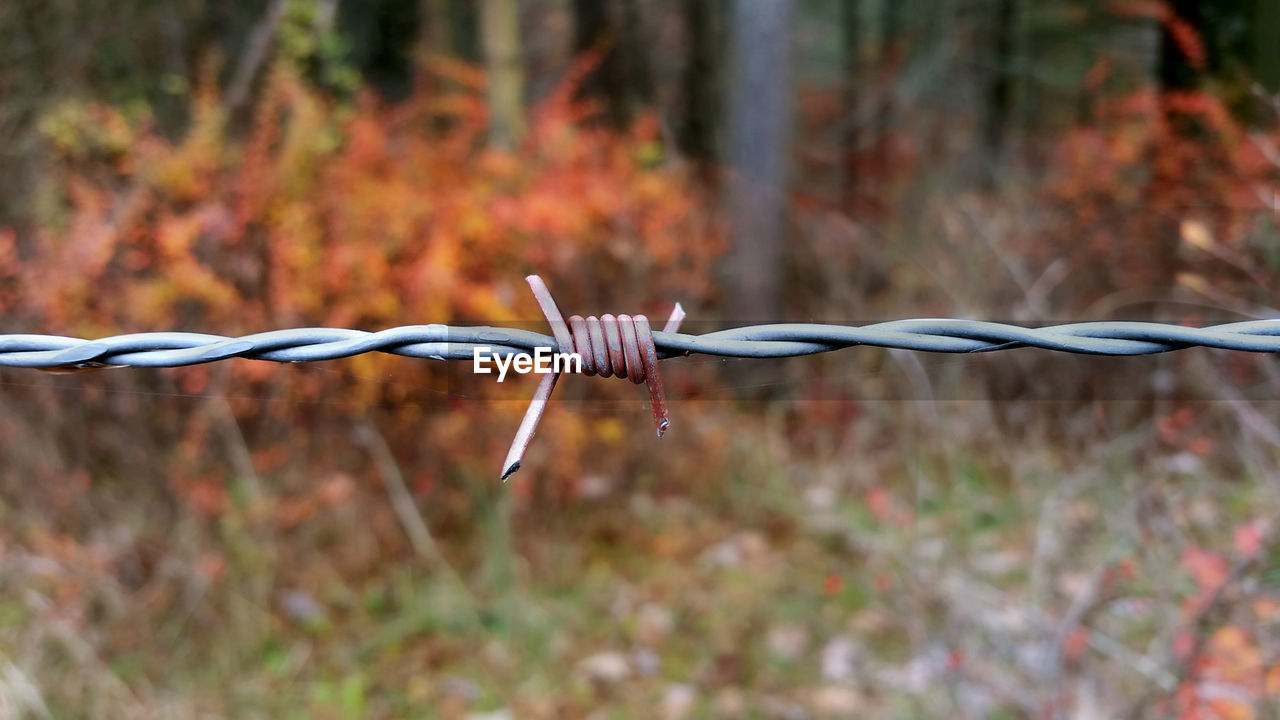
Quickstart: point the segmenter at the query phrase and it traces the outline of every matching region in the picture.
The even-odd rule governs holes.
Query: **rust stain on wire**
[[[579,354],[582,361],[582,375],[627,378],[633,383],[647,386],[656,431],[659,438],[663,437],[670,424],[669,414],[658,366],[658,354],[647,317],[643,315],[630,316],[626,314],[583,317],[575,314],[566,323],[548,288],[537,274],[525,277],[553,332],[559,352]],[[500,477],[504,482],[520,468],[523,456],[532,438],[560,374],[556,372],[542,377],[505,459]],[[683,309],[677,302],[663,332],[677,332],[684,315]]]

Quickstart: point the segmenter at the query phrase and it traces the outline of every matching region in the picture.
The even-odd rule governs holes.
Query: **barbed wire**
[[[1073,353],[1118,356],[1146,355],[1196,347],[1280,354],[1280,318],[1197,327],[1152,322],[1102,321],[1032,327],[965,319],[906,319],[858,326],[810,323],[752,325],[695,335],[677,332],[685,313],[677,303],[663,331],[651,331],[646,316],[562,317],[546,286],[536,274],[526,278],[553,332],[553,336],[514,328],[479,326],[458,327],[436,324],[397,327],[375,332],[335,328],[297,328],[235,337],[193,332],[147,332],[113,336],[92,340],[54,335],[0,334],[0,366],[52,370],[121,367],[149,368],[186,366],[237,358],[293,363],[333,360],[371,352],[441,360],[474,360],[477,348],[487,348],[487,356],[498,358],[539,352],[577,353],[583,360],[583,374],[621,377],[647,385],[657,434],[663,436],[669,421],[657,360],[695,354],[754,359],[801,356],[863,346],[946,353],[978,353],[1029,347]],[[504,481],[518,469],[558,378],[559,373],[544,374],[504,462],[501,476]]]
[[[753,325],[696,335],[653,330],[652,337],[660,359],[697,354],[742,358],[777,358],[807,355],[863,346],[946,353],[986,352],[1031,347],[1082,354],[1128,356],[1160,353],[1194,347],[1280,354],[1280,318],[1197,327],[1149,322],[1107,321],[1074,323],[1033,328],[994,322],[960,319],[906,319],[859,326],[811,323]],[[574,347],[561,348],[552,336],[513,328],[479,326],[457,327],[436,324],[397,327],[375,332],[335,328],[286,329],[236,337],[190,332],[154,332],[127,334],[92,340],[54,335],[0,334],[0,366],[43,369],[75,368],[92,365],[148,368],[185,366],[241,358],[290,363],[335,360],[373,351],[436,360],[471,360],[476,347],[487,346],[496,357],[544,350],[571,352]]]

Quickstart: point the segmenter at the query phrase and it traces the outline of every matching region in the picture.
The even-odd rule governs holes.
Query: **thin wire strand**
[[[652,333],[660,358],[697,354],[745,358],[774,358],[814,354],[858,346],[867,346],[945,353],[970,353],[1029,347],[1084,354],[1126,356],[1160,353],[1197,346],[1251,352],[1280,353],[1280,319],[1246,321],[1201,328],[1149,322],[1090,322],[1031,328],[991,322],[957,319],[909,319],[858,326],[818,324],[779,324],[748,326],[695,335],[661,331]],[[0,335],[0,366],[51,369],[98,366],[177,367],[218,361],[237,357],[291,363],[338,359],[375,351],[416,358],[471,360],[477,347],[488,347],[493,356],[532,352],[538,348],[572,352],[549,335],[511,328],[416,325],[371,332],[333,328],[299,328],[235,337],[189,332],[161,332],[120,335],[93,340],[51,335],[16,334]]]

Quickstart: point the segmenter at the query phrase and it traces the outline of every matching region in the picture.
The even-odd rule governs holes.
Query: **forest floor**
[[[7,519],[0,572],[0,702],[6,717],[322,718],[825,717],[1099,718],[1165,716],[1174,708],[1262,709],[1280,686],[1280,565],[1269,540],[1280,494],[1272,403],[1204,402],[1187,412],[1135,401],[1072,404],[947,401],[864,402],[852,416],[822,418],[844,406],[814,401],[747,408],[686,407],[681,430],[692,445],[723,443],[724,464],[713,472],[655,457],[638,475],[584,475],[572,502],[522,503],[511,485],[472,489],[469,498],[441,492],[418,498],[430,542],[409,553],[392,506],[375,480],[336,475],[321,484],[320,509],[298,521],[265,520],[243,478],[234,479],[229,504],[211,519],[186,511],[158,537],[155,518],[107,510],[75,543],[59,528]],[[84,497],[125,492],[123,479],[95,481]],[[471,525],[450,521],[452,503],[467,504]],[[528,468],[511,483],[533,482]]]

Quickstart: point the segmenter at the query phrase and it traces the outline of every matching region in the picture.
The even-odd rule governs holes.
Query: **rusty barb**
[[[670,423],[667,405],[658,367],[658,354],[648,319],[645,315],[605,314],[599,317],[572,315],[566,323],[545,283],[537,274],[525,277],[551,328],[559,352],[575,353],[581,357],[581,373],[588,376],[598,375],[605,378],[616,376],[647,387],[656,431],[659,438],[663,437]],[[543,375],[514,438],[503,465],[501,480],[505,481],[521,467],[521,462],[561,373],[554,372]],[[685,315],[681,305],[677,302],[662,332],[676,333]]]

